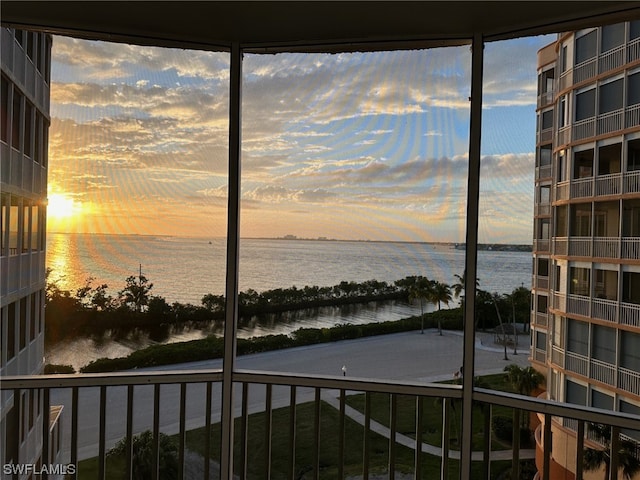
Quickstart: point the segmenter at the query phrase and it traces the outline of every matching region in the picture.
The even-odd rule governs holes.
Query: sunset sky
[[[247,237],[273,237],[293,234],[299,237],[415,241],[464,241],[471,53],[468,46],[433,50],[328,55],[312,54],[244,55],[241,235]],[[229,54],[132,46],[54,37],[52,59],[48,231],[115,233],[220,237],[226,233]],[[536,51],[554,39],[549,36],[488,44],[485,51],[482,188],[480,242],[530,243],[532,232],[536,81]]]

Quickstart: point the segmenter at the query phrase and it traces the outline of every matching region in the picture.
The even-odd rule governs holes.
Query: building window
[[[32,154],[32,118],[34,109],[30,103],[26,101],[25,104],[24,127],[24,154],[30,158]]]
[[[28,333],[27,324],[27,301],[26,297],[20,298],[19,315],[19,351],[25,348],[27,344]]]
[[[612,145],[603,146],[598,149],[598,175],[607,175],[621,172],[622,143],[617,143]]]
[[[627,76],[627,105],[630,106],[640,104],[640,72]]]
[[[542,113],[542,122],[541,129],[543,130],[547,130],[552,128],[553,126],[553,110],[549,110]]]
[[[629,40],[633,40],[639,38],[640,38],[640,20],[634,20],[636,21],[631,21],[629,24]]]
[[[623,200],[623,216],[622,233],[623,237],[640,237],[640,202],[639,198],[634,200]]]
[[[579,121],[587,119],[595,116],[595,108],[596,88],[590,88],[590,89],[577,94],[576,97],[576,106],[575,121]]]
[[[3,75],[1,78],[0,87],[1,100],[0,105],[0,138],[3,142],[8,143],[8,135],[9,113],[8,109],[9,101],[9,84]]]
[[[549,275],[549,259],[545,258],[538,258],[537,275],[541,276],[546,277]]]
[[[551,156],[552,150],[551,145],[544,145],[539,148],[539,166],[544,166],[551,165],[551,164],[552,154]]]
[[[568,50],[566,45],[562,47],[560,59],[561,67],[561,72],[565,72],[568,68],[569,67],[568,62]]]
[[[587,387],[567,379],[565,386],[566,386],[565,393],[565,401],[569,403],[586,406],[587,391]]]
[[[591,393],[591,406],[595,408],[604,409],[604,410],[613,411],[614,407],[614,398],[611,396],[594,389],[593,389]]]
[[[615,366],[616,360],[616,331],[615,329],[597,325],[593,325],[593,340],[592,357],[597,359]]]
[[[21,118],[21,113],[22,97],[14,88],[13,103],[13,110],[11,127],[12,135],[12,147],[19,151],[20,148],[20,126],[22,125]]]
[[[20,206],[16,197],[10,196],[11,201],[9,213],[9,255],[16,255],[19,253],[18,248],[20,243],[19,240],[19,228],[20,224],[19,220],[20,214]]]
[[[591,59],[597,55],[597,30],[590,31],[591,32],[576,39],[575,44],[575,61],[576,65]]]
[[[552,68],[543,72],[539,76],[539,93],[545,93],[552,92],[554,89],[554,80],[555,70]]]
[[[550,193],[552,188],[548,185],[544,186],[541,186],[539,190],[539,203],[542,205],[547,205],[550,203],[551,197]]]
[[[594,153],[594,149],[588,149],[590,150],[585,150],[574,153],[574,159],[573,178],[576,179],[592,177],[593,175]]]
[[[625,23],[620,23],[618,24],[610,25],[606,25],[602,27],[601,34],[602,35],[601,42],[601,52],[606,52],[620,46],[624,43],[625,31]]]
[[[587,357],[589,348],[589,324],[584,322],[572,319],[567,319],[567,350]]]
[[[571,267],[570,270],[571,281],[570,282],[570,293],[575,295],[590,296],[590,270],[587,268],[575,267]]]
[[[627,171],[635,171],[640,170],[640,139],[629,141],[627,145]]]
[[[621,78],[614,81],[602,84],[600,87],[599,98],[599,113],[602,114],[618,110],[623,108],[623,79]]]
[[[638,345],[640,345],[640,334],[634,333],[629,331],[621,330],[621,341],[620,364],[621,367],[637,372],[640,371],[640,349],[638,349]]]
[[[623,294],[622,301],[626,303],[640,304],[640,273],[634,272],[623,272]]]
[[[536,311],[539,313],[547,313],[548,303],[548,297],[544,295],[539,295],[537,298],[537,302]]]
[[[15,323],[16,305],[14,301],[8,305],[7,312],[7,362],[14,358],[16,352],[15,348],[16,344],[15,339],[16,327]]]
[[[538,331],[536,331],[536,348],[539,350],[546,351],[546,347],[547,337],[546,333]]]
[[[30,340],[32,341],[36,338],[37,334],[37,319],[36,298],[36,294],[34,293],[29,296],[30,300]]]
[[[619,412],[626,413],[636,415],[640,415],[640,407],[634,404],[627,401],[621,399],[619,406]],[[640,431],[627,429],[621,429],[621,433],[637,441],[640,441]]]

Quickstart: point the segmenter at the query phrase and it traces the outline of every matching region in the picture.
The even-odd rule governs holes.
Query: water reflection
[[[183,325],[162,325],[147,329],[114,329],[88,337],[81,337],[71,340],[64,340],[46,348],[46,363],[73,365],[76,370],[90,362],[99,358],[113,358],[127,355],[138,349],[157,344],[181,342],[204,338],[210,335],[223,335],[223,322],[207,323],[198,323],[194,322]],[[241,318],[238,327],[238,338],[247,338],[272,334],[288,334],[300,328],[320,328],[329,327],[339,324],[361,324],[397,320],[420,314],[420,307],[399,301],[380,303],[373,302],[362,305],[331,306]],[[433,311],[434,307],[430,306],[426,311]]]

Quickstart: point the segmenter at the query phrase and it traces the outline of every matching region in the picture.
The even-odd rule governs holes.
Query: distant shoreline
[[[427,245],[434,245],[448,247],[459,250],[465,250],[466,246],[464,243],[454,242],[418,241],[394,240],[341,239],[330,238],[326,237],[308,238],[288,235],[283,237],[240,237],[241,240],[295,241],[310,242],[361,243],[388,244]],[[52,231],[46,233],[58,235],[85,235],[108,236],[148,237],[163,238],[175,238],[196,239],[205,241],[218,240],[225,240],[225,237],[196,237],[161,234],[116,233],[65,232]],[[478,250],[483,251],[532,252],[532,244],[478,243]]]

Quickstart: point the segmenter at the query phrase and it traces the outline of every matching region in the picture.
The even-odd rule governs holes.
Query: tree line
[[[207,294],[202,297],[200,305],[176,302],[171,304],[164,298],[153,293],[153,283],[141,273],[125,278],[124,287],[112,296],[108,284],[95,284],[95,278],[89,277],[81,288],[71,291],[60,288],[56,281],[47,281],[46,323],[45,334],[47,341],[55,341],[71,336],[96,334],[107,331],[141,329],[169,325],[204,324],[224,321],[225,297],[221,295]],[[429,303],[441,310],[443,306],[449,307],[453,300],[459,298],[464,304],[464,275],[455,275],[456,282],[451,285],[421,276],[408,276],[390,283],[373,279],[362,282],[344,281],[329,287],[312,286],[280,288],[258,292],[252,288],[238,293],[239,316],[246,319],[258,315],[313,308],[398,300],[410,302],[419,302],[421,309],[421,331],[424,331],[424,318],[425,308]],[[477,327],[485,329],[501,323],[501,318],[510,319],[519,323],[527,323],[530,315],[530,291],[522,286],[507,295],[487,292],[478,288],[476,296]],[[442,325],[438,322],[438,331],[442,332]]]

